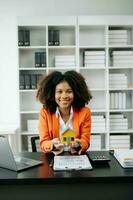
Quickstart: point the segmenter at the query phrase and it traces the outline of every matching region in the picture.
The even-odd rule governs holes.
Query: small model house
[[[66,145],[70,144],[75,141],[75,133],[71,130],[70,129],[66,130],[62,135],[61,138],[61,142]]]

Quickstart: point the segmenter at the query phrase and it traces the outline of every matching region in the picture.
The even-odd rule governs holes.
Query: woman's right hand
[[[53,148],[52,152],[56,155],[58,155],[63,152],[64,148],[64,145],[60,142],[58,138],[54,138],[52,142],[53,142]]]

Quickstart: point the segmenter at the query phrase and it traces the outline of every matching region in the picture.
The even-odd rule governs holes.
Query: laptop
[[[36,166],[43,164],[43,162],[38,160],[31,159],[16,155],[17,156],[13,155],[13,153],[8,140],[7,137],[3,136],[0,136],[0,167],[9,169],[14,171],[18,171],[16,172],[23,170]]]

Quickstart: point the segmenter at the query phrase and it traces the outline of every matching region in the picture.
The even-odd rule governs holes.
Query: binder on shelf
[[[24,46],[30,46],[30,30],[24,30]]]
[[[35,52],[35,67],[41,67],[41,52]]]
[[[48,44],[49,46],[53,46],[54,44],[54,30],[49,30],[48,33]]]
[[[59,46],[60,44],[59,34],[59,30],[54,30],[54,39],[53,37],[54,41],[55,42],[53,42],[55,46]]]
[[[24,44],[24,30],[20,29],[22,30],[18,30],[18,46],[23,46]]]
[[[20,89],[24,89],[25,88],[25,84],[24,75],[22,73],[20,76],[20,82],[19,87]]]
[[[42,74],[38,74],[36,75],[37,83],[38,84],[39,83],[42,77]]]
[[[30,89],[30,75],[29,74],[25,74],[24,76],[25,80],[25,89]]]
[[[31,89],[36,89],[37,87],[37,78],[35,74],[31,74],[30,76],[31,84]]]
[[[41,67],[46,67],[46,52],[40,52],[40,63]]]

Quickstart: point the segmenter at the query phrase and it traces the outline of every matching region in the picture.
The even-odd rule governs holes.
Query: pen
[[[133,161],[133,158],[131,157],[126,157],[125,156],[124,161]]]

